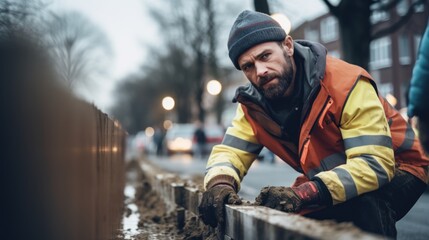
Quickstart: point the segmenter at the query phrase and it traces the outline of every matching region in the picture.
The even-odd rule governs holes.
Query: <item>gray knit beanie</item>
[[[267,14],[246,10],[240,13],[233,25],[229,34],[228,45],[229,56],[235,67],[240,70],[238,59],[245,51],[258,44],[271,41],[280,41],[285,40],[286,34],[283,28],[272,18]]]

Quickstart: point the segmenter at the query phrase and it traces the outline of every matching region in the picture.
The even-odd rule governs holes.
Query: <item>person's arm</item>
[[[232,122],[232,127],[228,128],[224,137],[222,144],[214,146],[208,161],[206,168],[206,175],[204,181],[204,186],[206,190],[217,184],[228,184],[234,187],[237,192],[239,191],[241,181],[246,174],[251,165],[261,150],[262,146],[255,137],[251,126],[245,117],[240,103],[237,108],[236,114]]]
[[[246,174],[252,163],[262,148],[262,146],[257,141],[254,135],[251,127],[244,115],[241,105],[239,105],[235,116],[232,123],[232,127],[228,128],[225,135],[222,143],[214,147],[207,163],[206,174],[204,181],[204,188],[205,188],[199,208],[199,212],[204,223],[214,227],[224,225],[224,204],[241,204],[241,200],[236,193],[239,191],[241,180]]]
[[[408,110],[408,115],[411,119],[414,115],[428,119],[429,115],[427,105],[429,98],[428,91],[429,93],[429,27],[427,27],[421,41],[419,49],[418,58],[413,68],[412,77],[410,81],[410,87],[408,95],[409,99]]]
[[[390,182],[394,174],[394,169],[395,163],[390,130],[382,105],[373,86],[365,79],[360,79],[351,92],[344,107],[340,124],[340,129],[344,143],[345,151],[347,159],[345,164],[339,166],[329,171],[322,172],[316,175],[314,180],[326,186],[331,195],[333,204],[344,202],[361,194],[375,190]]]

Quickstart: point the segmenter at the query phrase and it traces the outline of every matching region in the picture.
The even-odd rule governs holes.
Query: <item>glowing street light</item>
[[[162,98],[162,105],[164,109],[168,111],[173,109],[175,105],[175,102],[173,98],[169,96]]]
[[[155,132],[154,128],[150,127],[147,127],[145,130],[145,135],[149,137],[152,137],[153,136]]]
[[[220,82],[216,80],[210,80],[207,84],[206,88],[207,88],[208,93],[212,95],[218,95],[221,91],[222,90],[222,86]]]
[[[279,23],[281,27],[285,30],[286,34],[290,34],[289,33],[291,29],[291,23],[288,17],[283,14],[279,13],[276,13],[271,15],[271,17]]]

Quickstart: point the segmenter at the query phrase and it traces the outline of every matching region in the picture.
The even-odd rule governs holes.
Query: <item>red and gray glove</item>
[[[299,212],[303,206],[312,205],[310,204],[318,203],[319,199],[319,191],[315,183],[310,181],[300,185],[296,187],[264,187],[259,195],[255,200],[256,205],[264,206],[278,210],[286,212]]]
[[[241,199],[239,197],[236,193],[235,189],[231,185],[225,184],[218,184],[206,190],[203,194],[202,200],[199,206],[199,212],[205,225],[209,225],[215,227],[219,224],[220,226],[224,226],[225,204],[233,204],[238,205],[242,203]]]

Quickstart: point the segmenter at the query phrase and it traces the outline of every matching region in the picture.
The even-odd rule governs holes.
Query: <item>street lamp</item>
[[[171,110],[173,109],[175,105],[175,101],[172,97],[168,96],[167,96],[162,99],[162,106],[166,111],[164,118],[164,120],[163,125],[164,129],[169,129],[172,125],[172,121],[168,119],[168,115],[170,111]]]
[[[220,82],[216,80],[210,80],[207,84],[206,88],[207,88],[208,93],[215,96],[216,95],[217,95],[221,92],[222,88],[222,86]]]
[[[162,105],[164,109],[168,111],[173,109],[175,105],[175,102],[173,98],[169,96],[162,98]]]
[[[145,134],[147,137],[151,137],[153,136],[155,132],[154,128],[150,127],[147,127],[145,130]]]
[[[291,29],[291,23],[289,19],[286,15],[280,13],[276,13],[271,15],[271,17],[279,23],[281,27],[285,30],[286,34],[290,34],[289,33]]]

